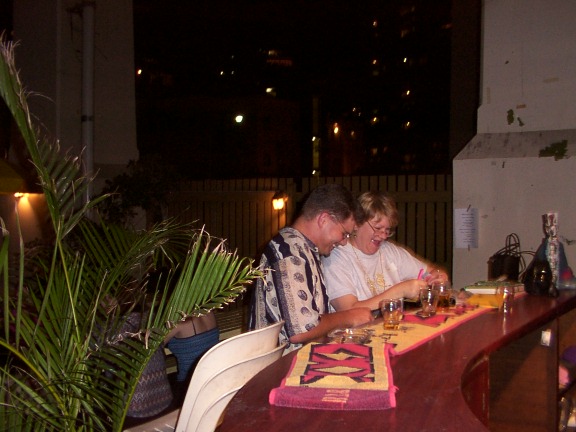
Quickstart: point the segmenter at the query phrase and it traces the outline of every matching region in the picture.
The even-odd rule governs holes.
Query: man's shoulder
[[[267,248],[279,249],[283,249],[295,247],[299,249],[303,247],[312,248],[313,244],[299,231],[293,228],[289,227],[285,227],[280,230],[271,240],[268,244]]]
[[[298,231],[290,228],[283,228],[268,242],[264,249],[261,259],[261,263],[278,261],[293,254],[292,250],[292,246],[297,243],[300,238]]]

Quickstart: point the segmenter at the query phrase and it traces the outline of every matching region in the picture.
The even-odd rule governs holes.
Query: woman
[[[177,374],[174,389],[175,397],[177,405],[181,405],[184,400],[186,393],[192,374],[197,363],[203,354],[218,343],[220,334],[214,311],[207,314],[199,317],[189,317],[184,321],[177,324],[166,337],[166,346],[176,358],[177,364]]]
[[[394,200],[386,193],[371,191],[362,194],[358,199],[363,212],[357,219],[356,230],[346,245],[333,250],[329,257],[323,259],[328,294],[331,306],[337,311],[360,307],[368,307],[372,310],[378,310],[380,301],[385,298],[418,298],[419,289],[436,280],[449,280],[446,273],[425,260],[410,253],[406,249],[386,240],[394,235],[398,220],[398,213]]]

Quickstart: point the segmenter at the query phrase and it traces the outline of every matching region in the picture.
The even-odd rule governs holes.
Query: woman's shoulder
[[[392,259],[394,257],[403,257],[411,255],[409,251],[405,247],[394,242],[386,241],[381,244],[380,248],[380,252],[385,255],[388,259]]]
[[[385,259],[389,261],[397,261],[414,260],[420,263],[425,262],[420,257],[415,254],[408,248],[394,242],[386,241],[381,246],[380,250]]]
[[[348,242],[346,245],[335,247],[331,252],[329,256],[322,257],[324,264],[328,266],[344,261],[348,261],[353,254],[352,247]]]

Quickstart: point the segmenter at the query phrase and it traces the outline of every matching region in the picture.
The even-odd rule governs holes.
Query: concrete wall
[[[13,7],[14,40],[20,45],[16,48],[15,58],[23,84],[30,93],[29,104],[32,112],[51,140],[59,140],[62,151],[74,155],[79,155],[86,149],[82,133],[82,95],[83,31],[82,0],[16,0]],[[129,160],[138,158],[136,138],[135,90],[134,85],[135,73],[133,49],[133,20],[131,0],[95,0],[94,5],[94,58],[93,113],[92,158],[94,171],[99,173],[93,189],[93,193],[98,193],[106,179],[123,172]],[[43,196],[32,194],[19,200],[9,195],[0,196],[0,215],[11,232],[16,232],[15,209],[18,209],[24,241],[29,241],[43,237],[48,227],[43,225],[46,218],[46,204]]]
[[[477,248],[454,248],[453,281],[456,288],[487,278],[487,259],[504,244],[507,233],[515,232],[520,236],[522,249],[535,251],[543,237],[541,215],[556,210],[559,214],[559,234],[570,240],[576,240],[576,204],[573,198],[576,182],[576,30],[573,22],[576,15],[576,2],[569,0],[486,0],[483,4],[481,85],[481,104],[478,110],[477,134],[458,155],[454,160],[454,209],[477,208],[479,217]],[[576,268],[576,245],[565,244],[569,265]],[[565,149],[564,156],[548,151],[553,144]]]
[[[79,154],[83,147],[82,132],[82,88],[83,36],[82,1],[66,0],[19,0],[14,2],[14,40],[20,44],[16,51],[16,60],[23,82],[27,89],[42,96],[32,95],[29,100],[31,109],[52,136],[60,141],[62,149]],[[93,150],[94,168],[101,171],[101,177],[111,177],[122,171],[130,159],[137,159],[135,107],[132,0],[96,0],[94,8],[94,123]]]
[[[478,111],[478,133],[499,133],[567,129],[576,128],[576,30],[574,22],[576,16],[576,2],[569,0],[485,0],[483,9],[481,85],[481,105]],[[507,112],[514,111],[515,120],[509,125]],[[518,121],[518,116],[523,124]]]

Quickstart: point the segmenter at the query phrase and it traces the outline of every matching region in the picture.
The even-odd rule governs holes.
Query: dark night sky
[[[137,58],[154,58],[166,67],[171,67],[178,76],[200,78],[217,73],[220,67],[228,62],[233,53],[239,61],[255,56],[258,49],[277,49],[294,59],[295,68],[302,74],[306,74],[306,82],[349,80],[355,82],[354,76],[358,69],[368,35],[362,32],[361,28],[369,29],[372,16],[368,7],[361,7],[350,1],[313,1],[203,0],[191,2],[187,0],[135,0],[135,30]]]
[[[313,95],[321,99],[323,120],[337,121],[351,115],[353,107],[363,106],[366,113],[378,112],[388,122],[377,128],[368,127],[371,138],[363,144],[367,148],[394,146],[394,156],[385,155],[387,167],[371,164],[370,172],[400,168],[406,154],[435,146],[439,143],[447,154],[448,138],[450,42],[450,0],[360,0],[134,0],[135,55],[137,66],[159,76],[169,76],[170,86],[139,87],[140,100],[154,98],[167,100],[171,97],[201,96],[230,97],[263,94],[263,88],[270,86],[280,89],[278,99],[291,99],[309,105]],[[271,75],[264,53],[273,49],[293,62],[293,66],[282,70],[279,75]],[[170,137],[153,136],[148,142],[176,142],[173,126],[167,126]],[[407,132],[401,130],[405,119],[412,119],[419,127]],[[414,90],[409,101],[402,99],[400,95],[407,88]],[[377,56],[381,71],[376,76],[371,61]],[[298,141],[303,148],[309,146],[309,133]],[[406,55],[414,61],[409,68],[401,63]],[[236,72],[224,80],[220,75],[220,70]],[[149,111],[150,119],[158,121],[157,111]],[[181,141],[196,145],[188,134]],[[411,28],[409,37],[401,38],[400,33]],[[379,18],[377,31],[371,26],[374,18]],[[190,119],[180,119],[179,124],[190,124]],[[139,122],[151,126],[150,121]],[[422,162],[430,157],[422,155]]]

